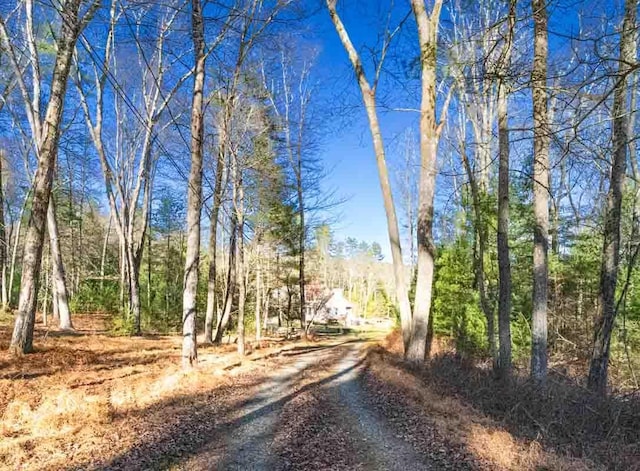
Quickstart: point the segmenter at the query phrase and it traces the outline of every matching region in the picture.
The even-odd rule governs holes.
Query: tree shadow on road
[[[247,414],[234,418],[234,411],[250,406],[256,401],[252,398],[237,402],[233,401],[228,402],[221,408],[212,407],[213,395],[232,396],[239,394],[233,386],[211,393],[183,396],[151,406],[127,415],[127,419],[141,420],[141,439],[125,452],[114,458],[96,463],[88,463],[67,469],[125,470],[162,469],[180,463],[197,454],[213,442],[221,442],[235,429],[266,415],[276,412],[295,397],[313,388],[319,388],[348,373],[359,364],[303,387],[277,400],[269,402]],[[301,376],[314,364],[298,372]],[[180,414],[175,414],[175,405],[180,407]],[[146,424],[155,426],[156,430],[147,429]],[[283,382],[291,379],[283,376]]]
[[[362,339],[350,339],[343,342],[337,344],[325,345],[299,346],[288,349],[280,353],[280,355],[285,357],[302,355],[313,352],[318,352],[327,350],[346,345],[362,343],[366,341]]]

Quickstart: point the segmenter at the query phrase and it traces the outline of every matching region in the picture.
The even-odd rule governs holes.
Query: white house
[[[341,288],[335,288],[331,290],[331,296],[315,315],[314,322],[324,323],[329,322],[337,322],[347,326],[358,325],[358,319],[355,312],[355,305],[346,299]]]

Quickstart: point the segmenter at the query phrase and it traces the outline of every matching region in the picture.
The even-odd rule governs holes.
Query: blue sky
[[[329,172],[326,186],[336,189],[339,195],[345,199],[344,203],[331,211],[336,220],[331,225],[336,237],[340,239],[351,237],[370,242],[376,241],[381,245],[388,261],[389,249],[387,227],[378,174],[367,120],[362,104],[360,93],[348,58],[329,18],[328,13],[324,8],[313,21],[316,34],[321,43],[318,71],[322,76],[321,81],[328,84],[327,100],[331,100],[340,111],[334,123],[334,129],[323,144],[322,157]],[[358,45],[375,43],[375,15],[363,16],[363,6],[351,8],[340,8],[340,14],[354,43]],[[394,141],[411,122],[417,120],[417,114],[384,112],[380,114],[389,161],[393,160]],[[383,80],[381,93],[386,94]],[[408,3],[403,11],[408,12]],[[366,60],[364,53],[362,59]]]
[[[328,87],[325,98],[341,111],[334,124],[335,128],[327,138],[322,151],[322,157],[330,173],[327,184],[347,200],[333,212],[340,215],[331,227],[338,238],[350,236],[363,240],[380,242],[388,261],[389,249],[386,223],[376,165],[366,118],[350,64],[325,8],[312,21],[313,35],[321,43],[318,70]],[[566,48],[569,42],[562,36],[577,34],[579,29],[578,12],[583,11],[582,23],[588,35],[590,23],[602,25],[602,18],[617,18],[616,12],[620,11],[620,0],[587,0],[572,2],[552,2],[549,7],[551,60],[555,51]],[[383,0],[364,2],[339,2],[339,11],[353,42],[360,51],[367,68],[366,55],[361,46],[375,44],[381,14],[389,4]],[[414,113],[382,112],[381,120],[389,167],[393,167],[395,141],[407,126],[416,128],[418,116]],[[388,67],[395,73],[405,73],[406,58],[415,57],[415,43],[414,20],[411,16],[406,24],[405,31],[396,44],[400,59],[388,59]],[[417,107],[419,96],[414,90],[397,90],[397,84],[389,76],[383,77],[380,94],[405,107]],[[450,195],[450,189],[443,187],[441,178],[436,192],[437,198],[436,206],[441,208]],[[395,22],[409,11],[409,2],[396,2]],[[449,17],[446,9],[449,2],[445,2],[442,18],[444,25]],[[529,9],[529,2],[520,2],[520,9]],[[438,158],[443,158],[442,144]],[[398,215],[401,211],[396,200]]]

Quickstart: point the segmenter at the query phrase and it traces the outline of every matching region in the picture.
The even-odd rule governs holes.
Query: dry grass
[[[227,371],[241,363],[241,358],[235,354],[235,346],[206,347],[199,349],[199,365],[196,370],[184,373],[179,366],[180,338],[163,336],[131,338],[109,336],[104,332],[105,318],[98,316],[75,317],[76,334],[67,334],[38,326],[34,342],[36,352],[17,359],[7,352],[11,324],[6,320],[0,324],[0,469],[58,469],[89,461],[98,448],[104,460],[132,446],[135,440],[134,428],[145,419],[145,411],[151,411],[155,405],[170,404],[172,399],[201,394],[215,394],[218,389],[231,384],[235,376],[249,373],[258,366],[250,361],[242,361],[242,367]],[[284,346],[276,341],[259,345],[260,358],[275,353]],[[258,357],[256,350],[247,360]]]
[[[370,354],[369,370],[382,390],[390,389],[389,393],[406,399],[425,416],[436,422],[438,429],[453,440],[462,444],[491,469],[510,470],[546,469],[561,470],[605,469],[640,470],[640,409],[639,404],[614,398],[604,401],[594,397],[566,378],[551,377],[549,387],[543,391],[536,390],[523,377],[517,377],[508,385],[494,379],[488,369],[475,367],[458,359],[443,349],[424,367],[413,367],[402,361],[398,344],[402,340],[394,334]]]

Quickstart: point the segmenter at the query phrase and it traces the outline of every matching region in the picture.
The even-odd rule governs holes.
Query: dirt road
[[[265,371],[259,380],[243,384],[241,380],[223,395],[194,399],[186,399],[178,414],[184,414],[184,418],[141,430],[144,439],[138,447],[110,462],[91,466],[91,469],[254,470],[378,470],[474,469],[455,449],[444,444],[424,422],[417,428],[412,426],[409,412],[388,398],[381,398],[372,393],[365,378],[365,358],[367,343],[351,340],[335,345],[322,345],[291,350],[275,362],[265,363]]]
[[[218,398],[216,415],[198,410],[199,420],[177,426],[175,430],[165,431],[159,440],[150,440],[147,445],[136,451],[95,469],[272,470],[412,470],[435,469],[472,469],[465,460],[459,460],[455,451],[433,442],[433,434],[420,431],[420,436],[405,428],[406,422],[394,407],[371,394],[363,377],[366,342],[352,340],[338,345],[311,347],[291,351],[281,358],[276,366],[271,361],[269,370],[258,384],[246,385],[239,396],[237,390],[229,393],[233,399]]]

